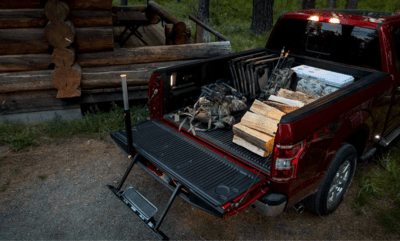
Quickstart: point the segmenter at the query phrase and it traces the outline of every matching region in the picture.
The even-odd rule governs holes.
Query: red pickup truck
[[[152,75],[149,85],[149,108],[151,120],[131,127],[131,135],[124,130],[110,133],[115,142],[133,160],[118,187],[109,188],[122,200],[161,238],[165,238],[159,227],[175,197],[179,196],[196,207],[219,217],[228,217],[248,207],[268,216],[274,216],[291,207],[301,211],[305,207],[318,214],[325,215],[337,209],[350,185],[356,170],[357,160],[370,158],[379,145],[386,146],[400,133],[400,64],[400,15],[396,13],[356,10],[326,10],[322,9],[291,12],[282,15],[276,23],[265,48],[241,52],[214,58],[156,70]],[[187,106],[193,105],[201,92],[201,86],[232,79],[229,60],[264,52],[278,55],[284,45],[294,59],[293,66],[305,65],[354,77],[353,83],[283,116],[278,125],[272,155],[261,157],[232,142],[233,134],[229,129],[192,133],[186,123],[181,130],[171,114]],[[153,217],[158,209],[132,187],[121,192],[121,188],[134,163],[138,165],[173,192],[170,200],[157,222]],[[309,22],[319,25],[317,33],[310,34]],[[235,116],[237,123],[244,113]],[[139,155],[145,157],[138,160]]]

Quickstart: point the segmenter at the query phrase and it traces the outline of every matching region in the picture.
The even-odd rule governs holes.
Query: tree
[[[348,9],[357,9],[358,1],[359,0],[347,0],[345,8]]]
[[[201,21],[206,25],[209,26],[209,0],[199,0],[199,6],[198,11],[197,18]],[[196,32],[196,36],[200,38],[201,37],[202,38],[202,42],[209,42],[210,40],[210,34],[209,32],[198,25],[197,24]]]
[[[264,34],[271,30],[273,26],[273,8],[274,0],[253,0],[253,7],[252,20],[250,29],[253,33],[258,34]]]
[[[314,9],[315,7],[315,0],[303,0],[302,3],[302,9]]]
[[[336,8],[336,0],[327,0],[327,7],[330,8]]]

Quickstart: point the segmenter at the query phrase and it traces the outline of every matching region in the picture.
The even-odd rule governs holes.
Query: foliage
[[[13,123],[5,121],[0,123],[0,145],[7,145],[14,150],[21,150],[44,143],[51,146],[51,140],[47,137],[56,138],[79,137],[96,138],[103,139],[109,132],[124,128],[124,113],[123,108],[116,106],[109,112],[105,113],[97,110],[93,110],[85,114],[82,119],[68,120],[62,120],[61,118],[57,117],[50,121],[35,123]],[[145,121],[149,115],[147,110],[145,110],[141,107],[131,107],[131,116],[132,124],[136,124]]]
[[[13,150],[22,150],[27,148],[31,146],[37,146],[38,144],[37,139],[41,136],[41,132],[39,131],[38,127],[33,124],[27,123],[13,123],[6,121],[0,123],[0,145],[6,145],[10,146]]]
[[[44,180],[47,178],[47,175],[42,175],[38,176],[39,179]]]
[[[370,168],[358,174],[358,178],[361,179],[359,187],[359,192],[355,202],[355,206],[365,210],[364,207],[369,206],[379,211],[377,217],[382,226],[389,232],[400,234],[400,165],[399,161],[400,151],[400,142],[386,154],[379,158],[375,158],[375,164]],[[394,203],[394,207],[386,209],[380,205],[376,205],[373,203],[378,203],[383,200],[388,200]]]

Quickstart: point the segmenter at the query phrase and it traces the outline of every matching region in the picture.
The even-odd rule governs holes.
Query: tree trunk
[[[197,18],[206,25],[209,26],[209,0],[200,0],[199,2],[199,6],[198,11]],[[201,26],[197,25],[196,31],[196,35],[200,36],[199,37],[199,39],[201,35],[202,42],[210,42],[210,33],[206,30],[204,30]]]
[[[347,2],[345,8],[348,9],[357,9],[358,1],[359,0],[347,0]]]
[[[252,21],[250,29],[253,33],[258,34],[264,34],[271,30],[273,26],[273,8],[274,0],[253,0],[253,8]]]
[[[336,8],[336,0],[327,0],[327,7],[331,9]]]
[[[302,9],[314,9],[315,7],[315,0],[303,0],[302,3]]]

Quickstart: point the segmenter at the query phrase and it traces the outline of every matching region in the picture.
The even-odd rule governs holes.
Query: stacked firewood
[[[64,98],[81,96],[80,82],[82,74],[81,67],[76,63],[74,63],[75,59],[75,50],[69,47],[72,43],[75,37],[75,31],[73,23],[70,21],[65,21],[70,11],[70,9],[67,3],[59,0],[49,0],[45,6],[45,13],[49,21],[45,28],[45,36],[50,45],[51,45],[55,48],[52,55],[52,61],[56,66],[56,67],[52,75],[52,82],[54,86],[58,91],[57,98]]]
[[[281,89],[276,96],[272,95],[270,97],[267,101],[262,102],[258,100],[255,100],[249,111],[242,117],[241,122],[233,126],[234,137],[233,142],[247,149],[260,156],[265,157],[269,155],[273,150],[275,135],[281,118],[286,114],[298,109],[315,100],[313,97],[300,92],[295,92],[285,89]]]

